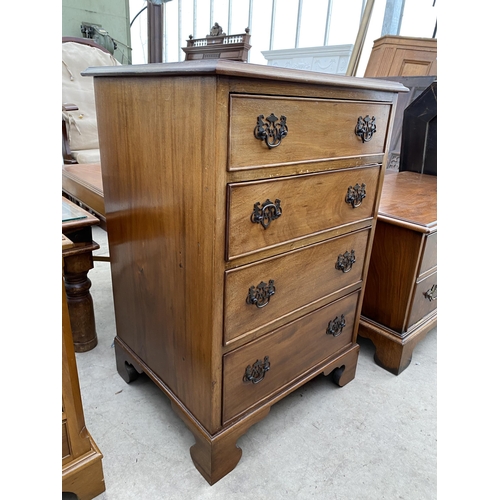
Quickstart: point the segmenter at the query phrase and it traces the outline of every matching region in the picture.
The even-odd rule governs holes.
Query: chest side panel
[[[416,277],[423,234],[379,220],[376,226],[363,303],[362,315],[397,331],[402,333]]]
[[[217,172],[225,169],[216,169],[215,84],[212,77],[152,78],[96,79],[103,178],[118,336],[136,353],[207,428],[214,428],[213,408],[220,394],[220,371],[213,361],[213,340],[214,322],[220,321],[213,311],[215,303],[205,289],[216,289],[214,266],[215,241],[223,240],[223,221],[214,216],[218,203],[224,204],[224,190],[217,189]]]

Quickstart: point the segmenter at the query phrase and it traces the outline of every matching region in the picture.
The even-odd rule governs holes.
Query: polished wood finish
[[[199,472],[212,485],[236,466],[242,453],[235,442],[252,425],[265,417],[271,405],[319,374],[330,375],[339,386],[354,379],[359,348],[356,338],[363,288],[384,172],[383,159],[397,92],[405,89],[401,85],[219,60],[86,70],[86,74],[94,77],[117,331],[115,347],[117,370],[128,383],[145,372],[171,400],[173,406],[196,438],[190,454]],[[311,132],[306,122],[290,122],[288,134],[279,146],[262,150],[262,142],[253,135],[259,114],[281,116],[281,105],[291,112],[290,101],[309,110],[344,101],[338,126],[350,129],[322,136],[333,144],[314,160],[314,134],[307,140],[298,138]],[[361,145],[345,147],[336,143],[354,132],[359,113],[364,116],[363,107],[381,115],[374,148],[366,141],[366,156]],[[266,228],[250,219],[255,205],[280,194],[284,212]],[[258,385],[244,379],[246,369],[270,349],[272,368]],[[275,278],[276,293],[264,308],[247,300],[252,286]],[[347,190],[353,183],[366,184],[366,197],[356,209],[345,201]],[[251,114],[242,118],[232,104],[238,95],[263,97],[253,99]],[[335,269],[338,255],[355,249],[356,261],[349,272]],[[326,332],[335,315],[344,316],[345,328],[338,336]],[[257,166],[249,151],[256,145],[260,158]],[[305,356],[312,335],[317,345]],[[349,108],[354,113],[351,121],[344,112]],[[237,143],[246,154],[235,154]],[[238,169],[230,160],[238,157]]]
[[[85,164],[63,165],[62,170],[62,191],[66,196],[84,207],[99,219],[101,227],[105,228],[105,210],[103,188],[101,167],[100,163],[95,164]]]
[[[368,220],[374,217],[378,182],[380,175],[380,165],[374,165],[366,168],[351,169],[334,172],[325,172],[302,176],[284,177],[272,180],[244,182],[228,185],[228,202],[229,206],[227,259],[231,260],[263,249],[281,247],[291,241],[296,241],[317,233],[323,233],[340,225],[354,224],[360,220]],[[279,199],[283,214],[275,221],[271,222],[268,228],[263,231],[261,224],[251,223],[250,219],[255,202],[263,204],[266,199],[274,200]],[[349,186],[365,183],[365,197],[360,206],[355,208],[345,201]],[[330,200],[324,207],[324,199]]]
[[[374,41],[372,51],[363,77],[406,76],[404,77],[419,76],[437,75],[437,39],[431,38],[408,37],[391,35],[386,35]]]
[[[345,157],[383,153],[386,134],[391,106],[386,103],[351,102],[337,99],[305,99],[289,97],[252,96],[236,94],[230,97],[230,124],[229,137],[230,145],[229,164],[231,170],[252,167],[263,167],[290,162],[322,160],[338,157]],[[265,142],[256,140],[250,143],[245,138],[252,135],[258,118],[263,109],[273,113],[278,117],[285,115],[289,133],[282,141],[287,147],[276,147],[270,155]],[[363,143],[353,132],[359,116],[376,116],[377,132],[369,142]]]
[[[62,280],[62,425],[62,492],[70,492],[77,495],[78,500],[91,500],[105,491],[105,486],[102,465],[102,455],[96,444],[86,428],[81,396],[68,307],[64,283]],[[62,247],[63,251],[68,251],[74,246],[67,236],[63,235]]]
[[[62,196],[62,202],[83,218],[74,220],[62,221],[62,233],[75,243],[71,248],[63,249],[64,267],[64,279],[73,336],[74,348],[76,352],[85,352],[94,348],[98,341],[96,329],[93,301],[90,291],[91,283],[87,273],[93,268],[93,257],[92,253],[101,247],[92,239],[92,226],[97,225],[100,220]]]
[[[437,180],[435,176],[410,172],[399,172],[386,175],[379,211],[361,316],[359,334],[372,340],[376,348],[375,361],[398,376],[410,363],[414,346],[437,324],[437,295],[428,299],[425,294],[437,283],[437,198],[436,194]]]
[[[245,345],[226,354],[223,360],[223,377],[226,382],[223,388],[223,423],[228,422],[252,406],[269,398],[295,379],[300,377],[309,370],[351,344],[354,330],[359,295],[358,291],[277,329],[263,338]],[[270,361],[269,373],[265,373],[263,379],[255,384],[242,384],[241,381],[245,375],[247,366],[253,364],[255,360],[262,360],[267,356]],[[327,333],[327,324],[342,314],[345,319],[345,324],[338,336]]]
[[[305,308],[316,305],[319,301],[329,298],[333,298],[339,293],[344,294],[347,287],[359,287],[362,280],[367,246],[370,234],[369,230],[365,229],[319,243],[307,247],[226,271],[224,295],[224,342],[228,344],[241,337],[254,338],[270,331],[278,325],[292,319],[294,314],[303,314]],[[261,281],[268,282],[271,278],[274,282],[276,292],[270,299],[272,306],[259,309],[255,306],[242,309],[241,305],[247,297],[250,287],[258,285]],[[356,261],[349,272],[344,272],[336,267],[338,256],[347,252],[355,252]]]

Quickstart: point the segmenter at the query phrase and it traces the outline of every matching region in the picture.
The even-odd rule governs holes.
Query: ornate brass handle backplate
[[[261,205],[259,201],[255,203],[250,219],[254,223],[260,223],[264,229],[267,229],[272,221],[280,217],[282,213],[281,204],[280,206],[281,201],[276,198],[274,204],[268,199]]]
[[[280,145],[283,138],[285,138],[288,132],[288,128],[286,122],[286,116],[282,115],[279,119],[273,112],[266,118],[262,115],[257,116],[257,124],[254,129],[254,134],[255,138],[265,142],[269,149],[274,148]]]
[[[250,286],[246,300],[246,304],[256,305],[257,308],[261,308],[265,306],[269,303],[271,296],[275,294],[274,280],[269,280],[269,283],[261,282],[256,286]]]
[[[370,118],[367,114],[364,118],[360,116],[358,119],[355,129],[355,134],[361,139],[363,143],[368,142],[371,140],[373,136],[376,131],[375,117],[373,116]]]
[[[366,183],[362,183],[360,186],[357,182],[353,188],[353,186],[349,186],[346,193],[345,202],[349,204],[354,208],[356,208],[360,206],[363,200],[366,196]]]
[[[342,331],[346,324],[345,318],[343,314],[339,318],[338,316],[334,319],[330,321],[326,330],[326,334],[330,334],[334,336],[335,337],[339,336],[342,332]]]
[[[354,249],[349,252],[348,250],[343,254],[339,255],[336,263],[335,268],[345,273],[349,272],[352,268],[353,265],[356,261],[355,253]]]
[[[243,378],[243,382],[251,382],[254,384],[256,384],[263,380],[266,372],[270,369],[270,365],[269,356],[265,356],[263,360],[258,360],[252,365],[248,365],[246,368],[245,373]]]

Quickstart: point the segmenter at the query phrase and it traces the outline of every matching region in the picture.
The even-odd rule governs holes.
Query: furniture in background
[[[65,164],[80,163],[100,163],[99,142],[95,109],[95,103],[92,79],[85,78],[80,74],[89,67],[98,66],[115,66],[120,64],[107,50],[90,39],[84,38],[62,37],[62,121],[63,143],[63,159]]]
[[[63,279],[62,284],[62,421],[62,492],[70,492],[75,494],[79,500],[91,500],[105,491],[105,485],[102,466],[102,454],[86,428],[81,396],[69,314],[64,283]],[[69,252],[74,245],[70,239],[62,235],[62,252]]]
[[[245,33],[230,35],[223,34],[223,28],[216,22],[209,33],[205,38],[194,39],[191,34],[187,42],[187,46],[182,48],[186,55],[185,61],[209,59],[224,59],[244,62],[248,62],[248,52],[251,48],[250,41],[251,36],[249,28],[245,28]]]
[[[63,249],[64,267],[64,280],[67,297],[73,337],[74,348],[76,352],[85,352],[94,348],[98,342],[95,323],[93,300],[90,293],[91,283],[88,277],[88,271],[93,268],[93,257],[92,252],[99,249],[99,245],[92,239],[92,226],[97,225],[100,220],[62,196],[62,233],[74,243],[71,248]]]
[[[62,190],[64,195],[95,215],[99,220],[101,226],[105,229],[105,215],[98,133],[95,111],[95,99],[92,79],[82,77],[81,72],[89,67],[102,66],[119,66],[120,64],[108,51],[90,39],[69,37],[62,37],[62,152],[63,157],[62,176]]]
[[[87,210],[98,218],[100,227],[106,230],[105,206],[104,200],[101,165],[92,163],[90,164],[79,164],[63,165],[62,172],[62,192],[66,197]]]
[[[374,41],[370,57],[363,77],[408,76],[420,76],[437,75],[437,39],[431,38],[408,37],[393,35],[386,35]]]
[[[437,81],[434,81],[405,109],[403,117],[401,149],[400,171],[410,171],[433,175],[437,175]]]
[[[414,348],[437,323],[437,176],[404,171],[397,173],[387,173],[383,188],[364,297],[358,335],[371,339],[375,346],[375,362],[397,376],[410,365]]]
[[[401,82],[408,90],[408,92],[402,92],[399,96],[394,118],[393,128],[390,141],[387,165],[387,169],[394,171],[400,171],[402,133],[404,113],[407,107],[427,89],[432,83],[436,81],[437,76],[417,76],[413,77],[380,77],[380,79]],[[407,141],[412,139],[408,137]]]
[[[269,66],[306,70],[334,74],[338,74],[345,75],[353,49],[353,44],[345,44],[343,45],[338,45],[314,47],[306,47],[286,49],[262,51],[262,55],[266,58]]]
[[[101,147],[117,334],[114,345],[118,372],[128,383],[144,372],[161,388],[196,439],[190,454],[197,469],[211,485],[235,468],[242,454],[235,442],[254,424],[266,416],[273,404],[319,374],[330,375],[340,387],[354,379],[359,349],[356,339],[362,296],[385,166],[387,140],[398,91],[405,90],[399,83],[314,73],[224,60],[205,60],[138,67],[92,68],[84,73],[94,79]]]

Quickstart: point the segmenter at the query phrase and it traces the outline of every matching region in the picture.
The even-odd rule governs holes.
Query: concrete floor
[[[209,486],[193,465],[188,451],[195,439],[171,408],[168,398],[144,375],[128,386],[116,372],[113,345],[115,328],[110,269],[109,263],[97,262],[90,274],[99,343],[91,352],[76,354],[86,425],[102,453],[106,490],[97,500],[191,500],[206,499],[299,500],[303,499],[354,500],[431,500],[437,498],[437,329],[432,330],[415,348],[411,365],[396,377],[373,362],[374,347],[369,340],[359,338],[360,354],[355,380],[340,389],[328,378],[321,375],[273,406],[267,418],[253,426],[237,443],[244,453],[236,468],[213,486]],[[93,237],[102,247],[96,254],[108,255],[106,233],[97,227]],[[63,494],[63,500],[74,498],[71,494]]]

